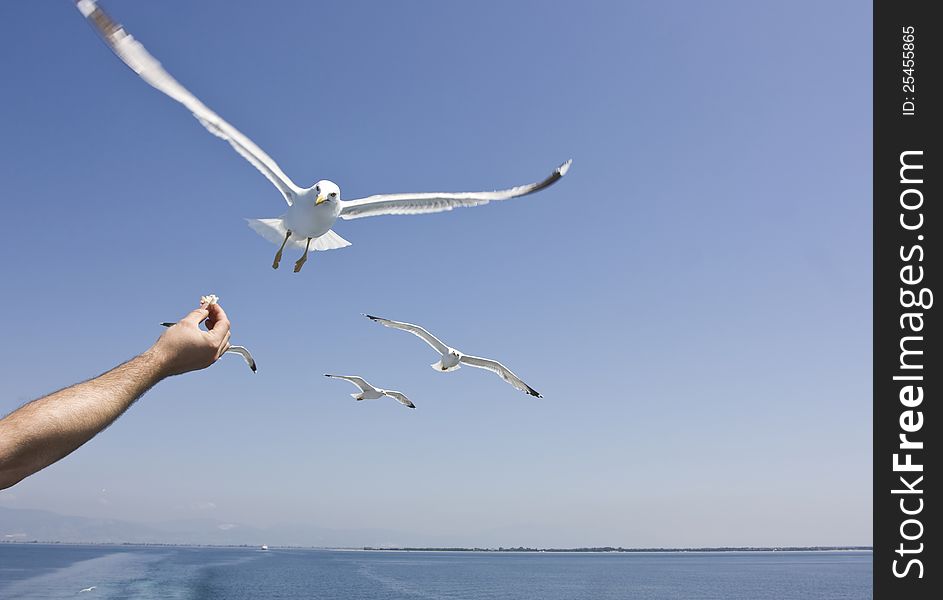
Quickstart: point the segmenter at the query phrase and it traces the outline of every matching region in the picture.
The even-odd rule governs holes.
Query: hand
[[[165,376],[171,376],[205,368],[211,365],[229,348],[230,332],[230,323],[222,307],[217,304],[202,305],[190,313],[176,324],[166,330],[149,352],[153,353],[162,364],[162,369]],[[205,321],[207,331],[202,330],[199,325]]]

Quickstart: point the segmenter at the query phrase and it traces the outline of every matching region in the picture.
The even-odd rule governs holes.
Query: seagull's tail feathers
[[[268,219],[245,219],[251,229],[270,242],[280,246],[284,240],[287,231],[282,218],[272,218]],[[331,250],[345,247],[352,244],[331,230],[324,234],[312,240],[309,249],[319,251]],[[304,249],[306,240],[293,235],[286,246],[300,250]]]
[[[433,369],[439,372],[448,372],[456,370],[460,368],[462,364],[457,364],[453,366],[447,368],[443,368],[443,364],[441,360],[437,362],[430,365]]]
[[[319,237],[312,240],[311,249],[321,251],[343,248],[351,245],[352,244],[331,230],[328,230],[327,232]]]

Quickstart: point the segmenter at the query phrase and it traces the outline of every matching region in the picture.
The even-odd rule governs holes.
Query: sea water
[[[641,600],[710,599],[723,600],[864,600],[872,598],[872,553],[864,551],[818,552],[553,553],[443,552],[407,552],[233,548],[50,545],[35,544],[0,544],[0,600],[73,598],[225,600],[252,599],[460,599],[579,600],[627,599]]]

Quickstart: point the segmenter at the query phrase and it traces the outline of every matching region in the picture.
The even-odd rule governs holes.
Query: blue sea
[[[72,598],[226,600],[251,599],[440,599],[601,600],[608,599],[661,600],[689,599],[744,600],[863,600],[872,598],[872,553],[866,552],[763,552],[602,554],[338,551],[301,549],[274,549],[0,544],[0,600]]]

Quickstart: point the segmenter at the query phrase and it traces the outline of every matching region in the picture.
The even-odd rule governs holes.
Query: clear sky
[[[871,6],[857,2],[397,2],[106,1],[104,5],[190,90],[265,149],[300,186],[331,178],[347,199],[382,192],[493,189],[541,179],[567,157],[575,160],[568,176],[546,192],[509,202],[427,216],[392,216],[340,222],[335,229],[353,246],[312,256],[301,275],[269,267],[276,248],[249,230],[242,218],[278,216],[285,208],[278,192],[241,157],[117,61],[68,1],[4,3],[0,7],[0,193],[3,199],[0,411],[105,370],[145,349],[161,332],[158,322],[180,317],[205,293],[218,293],[233,322],[233,341],[251,347],[261,368],[254,376],[233,356],[207,371],[164,381],[110,428],[67,459],[0,494],[0,506],[142,521],[207,518],[262,527],[295,522],[331,528],[386,528],[459,544],[612,545],[867,544],[871,543]],[[434,352],[418,339],[364,320],[362,312],[421,323],[454,347],[503,360],[546,398],[529,398],[483,370],[433,373]],[[419,408],[410,412],[391,400],[355,403],[351,386],[321,373],[358,373],[379,386],[405,391]]]

